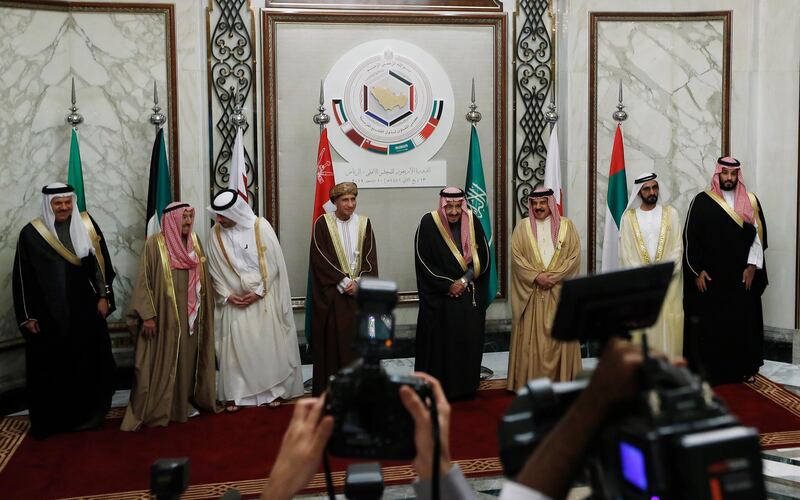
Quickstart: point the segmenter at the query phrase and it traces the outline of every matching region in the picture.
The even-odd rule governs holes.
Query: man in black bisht
[[[474,219],[472,212],[467,209],[465,195],[461,189],[449,187],[441,190],[439,209],[426,214],[422,218],[415,237],[415,256],[417,285],[420,299],[416,333],[416,351],[415,370],[429,373],[440,380],[448,400],[472,399],[478,389],[484,340],[485,316],[489,259],[488,245],[480,223]]]
[[[74,189],[66,184],[54,183],[44,187],[42,217],[35,219],[23,228],[19,237],[13,269],[13,296],[17,320],[26,345],[26,382],[32,436],[42,438],[55,433],[89,429],[101,426],[111,402],[115,366],[105,317],[114,310],[112,284],[114,274],[106,245],[99,228],[89,216],[78,212]]]
[[[705,375],[712,384],[734,383],[751,380],[763,363],[763,321],[761,297],[768,283],[764,255],[767,245],[767,229],[760,203],[754,194],[747,192],[740,169],[740,161],[730,157],[719,158],[709,189],[697,195],[689,206],[684,231],[684,284],[685,334],[684,353],[693,369]],[[695,326],[692,318],[698,318]]]

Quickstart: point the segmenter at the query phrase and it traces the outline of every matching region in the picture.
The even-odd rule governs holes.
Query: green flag
[[[487,294],[487,307],[491,304],[497,294],[498,286],[498,279],[490,216],[489,203],[486,187],[477,130],[474,123],[471,128],[468,162],[465,186],[465,191],[468,205],[474,216],[478,218],[482,227],[489,245],[490,262],[489,273],[489,280]]]
[[[167,159],[164,135],[163,129],[159,129],[156,135],[151,155],[146,213],[146,233],[148,237],[159,232],[161,228],[160,223],[165,207],[172,202],[171,190],[172,186]]]
[[[71,185],[74,189],[77,197],[77,205],[80,212],[86,211],[85,195],[81,161],[77,132],[75,128],[72,128],[71,137],[69,162],[67,180],[67,184]]]

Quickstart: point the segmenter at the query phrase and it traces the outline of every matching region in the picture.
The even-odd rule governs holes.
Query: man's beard
[[[642,201],[646,204],[648,205],[652,205],[656,204],[658,200],[658,196],[656,195],[650,195],[652,196],[642,197]]]
[[[721,181],[720,184],[721,189],[726,191],[730,191],[736,188],[736,187],[738,183],[738,179],[731,181]]]

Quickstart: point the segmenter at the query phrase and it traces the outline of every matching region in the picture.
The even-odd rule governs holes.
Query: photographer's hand
[[[417,454],[413,462],[413,466],[421,480],[430,480],[432,471],[434,442],[433,438],[431,417],[429,407],[429,402],[423,402],[412,388],[403,385],[400,389],[400,399],[414,420],[415,426],[415,433],[414,437]],[[426,381],[431,389],[437,409],[440,431],[441,448],[439,461],[440,475],[444,476],[452,467],[449,449],[449,429],[451,409],[438,380],[428,374],[416,371],[413,375]]]
[[[640,348],[620,339],[612,338],[607,343],[589,386],[580,395],[527,461],[515,481],[552,498],[564,498],[578,469],[583,462],[588,444],[603,421],[609,409],[614,403],[635,397],[639,384],[638,375],[643,359]]]
[[[326,445],[333,429],[334,419],[330,415],[322,417],[325,397],[320,398],[307,398],[299,400],[284,436],[274,465],[260,497],[263,500],[277,500],[290,499],[299,491],[306,486],[317,471]]]

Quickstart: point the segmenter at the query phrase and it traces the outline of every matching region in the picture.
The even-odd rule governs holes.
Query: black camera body
[[[414,422],[400,400],[399,389],[404,385],[411,387],[422,400],[431,396],[431,391],[425,382],[416,377],[387,374],[380,364],[380,359],[390,352],[394,339],[394,319],[393,310],[397,300],[397,285],[392,282],[365,278],[360,281],[356,297],[359,308],[356,318],[356,336],[353,347],[363,357],[331,377],[326,397],[325,411],[334,416],[334,431],[328,443],[328,451],[335,456],[378,459],[413,459],[417,453],[414,443]]]
[[[674,366],[661,359],[648,359],[642,368],[646,388],[629,404],[610,416],[590,448],[586,461],[587,479],[596,498],[621,499],[698,499],[709,498],[754,499],[765,498],[758,433],[755,429],[743,426],[712,393],[708,385],[684,368]],[[499,428],[500,456],[506,476],[515,477],[528,457],[587,385],[587,380],[553,384],[548,378],[529,381],[520,391],[502,420]]]
[[[709,385],[685,368],[675,366],[662,359],[650,358],[646,334],[642,334],[643,363],[640,369],[640,392],[631,402],[607,416],[586,456],[586,472],[594,497],[613,499],[765,499],[759,439],[755,429],[742,426],[713,393]],[[599,341],[602,345],[612,336],[628,337],[629,330],[649,327],[656,321],[672,277],[673,263],[667,262],[641,268],[631,269],[565,281],[551,332],[554,339],[564,341]],[[554,383],[545,378],[530,381],[520,390],[499,425],[500,456],[506,477],[515,477],[529,456],[588,384],[588,380]]]
[[[357,361],[355,364],[343,369],[331,380],[326,400],[326,411],[335,417],[334,431],[327,446],[331,454],[338,456],[378,459],[412,459],[417,455],[413,439],[414,433],[414,422],[399,398],[399,389],[404,385],[411,386],[423,400],[431,395],[429,388],[421,379],[409,376],[388,375],[380,366]]]

